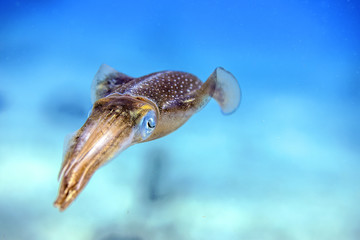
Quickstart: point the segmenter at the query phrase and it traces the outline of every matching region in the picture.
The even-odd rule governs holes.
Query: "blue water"
[[[171,240],[255,240],[360,239],[360,174],[360,111],[360,5],[357,1],[334,0],[312,1],[298,0],[246,1],[104,1],[2,1],[0,7],[0,239],[30,239]],[[216,102],[212,101],[177,131],[159,140],[132,146],[98,171],[76,201],[62,214],[52,206],[58,190],[57,175],[61,165],[64,138],[83,124],[91,107],[90,87],[93,76],[103,62],[131,76],[139,76],[166,69],[188,71],[205,80],[217,66],[223,66],[237,77],[243,92],[241,107],[231,116],[222,115]]]

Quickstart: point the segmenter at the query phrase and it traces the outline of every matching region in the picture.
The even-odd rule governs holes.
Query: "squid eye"
[[[156,126],[156,116],[154,111],[151,111],[146,114],[142,120],[141,128],[141,131],[140,131],[142,139],[144,140],[149,137],[155,128]]]

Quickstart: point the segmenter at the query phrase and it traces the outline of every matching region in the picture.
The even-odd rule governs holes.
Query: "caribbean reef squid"
[[[64,157],[59,176],[60,182],[59,193],[54,205],[62,211],[68,207],[85,187],[96,170],[125,149],[135,144],[150,141],[164,136],[174,131],[184,124],[192,115],[202,109],[212,97],[216,100],[224,114],[229,114],[235,111],[239,105],[241,94],[238,82],[231,73],[220,67],[216,68],[204,83],[195,76],[189,73],[177,71],[165,71],[153,73],[137,78],[131,77],[117,71],[107,65],[103,64],[95,75],[92,86],[92,99],[93,107],[84,125],[72,135],[64,150]]]

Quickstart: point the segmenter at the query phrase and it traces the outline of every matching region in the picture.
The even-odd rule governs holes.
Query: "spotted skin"
[[[241,93],[237,82],[233,75],[222,68],[217,68],[203,84],[196,76],[185,72],[175,71],[166,71],[154,73],[138,78],[134,78],[121,73],[106,65],[102,65],[94,79],[92,87],[92,99],[94,106],[86,122],[79,130],[75,132],[65,148],[64,158],[59,175],[60,182],[59,193],[54,205],[64,211],[74,200],[83,189],[97,169],[128,147],[135,144],[148,141],[162,137],[174,131],[184,124],[192,115],[204,107],[212,97],[219,103],[223,113],[228,114],[234,111],[239,106]]]
[[[159,108],[163,108],[170,101],[179,100],[183,99],[191,93],[195,91],[201,87],[202,82],[195,76],[191,74],[183,72],[171,71],[166,71],[162,72],[159,72],[135,79],[125,84],[118,87],[114,88],[114,91],[123,94],[133,95],[140,96],[144,96],[150,99],[156,103]]]

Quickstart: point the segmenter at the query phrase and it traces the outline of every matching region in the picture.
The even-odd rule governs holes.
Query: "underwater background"
[[[360,240],[360,110],[360,2],[351,0],[334,0],[312,1],[303,0],[205,1],[20,1],[0,2],[0,240],[20,239],[53,240],[61,239],[92,240],[303,240],[311,239],[332,240]],[[93,77],[102,63],[135,77],[162,70],[179,70],[193,73],[205,81],[217,66],[221,66],[235,74],[242,89],[242,103],[233,115],[224,116],[214,99],[177,131],[161,139],[132,146],[96,172],[85,189],[67,210],[61,213],[52,205],[58,191],[57,175],[61,164],[65,137],[82,126],[91,107],[90,88]]]

